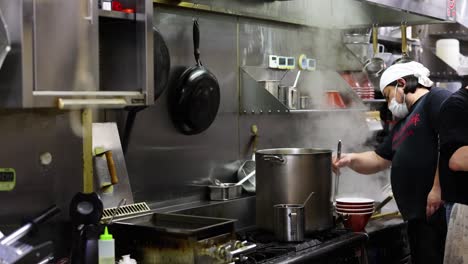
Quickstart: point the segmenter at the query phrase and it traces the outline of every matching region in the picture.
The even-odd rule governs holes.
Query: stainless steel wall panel
[[[201,35],[200,45],[201,59],[204,65],[209,68],[219,80],[221,93],[221,103],[217,118],[208,130],[198,135],[192,136],[186,136],[177,132],[169,117],[167,110],[167,91],[156,101],[155,105],[141,112],[137,116],[126,159],[133,192],[136,201],[146,200],[153,201],[159,201],[203,194],[206,189],[197,185],[208,183],[208,178],[210,174],[222,181],[232,181],[237,166],[230,165],[238,159],[237,100],[237,59],[236,46],[237,18],[192,12],[184,10],[162,9],[155,9],[155,26],[160,30],[168,45],[171,56],[172,69],[171,74],[172,80],[176,77],[181,68],[194,65],[192,33],[192,18],[200,16],[199,20]],[[168,89],[174,88],[174,82],[170,82]]]
[[[69,112],[47,111],[36,111],[0,111],[0,129],[2,133],[0,139],[1,149],[0,153],[1,167],[15,168],[17,178],[15,190],[8,192],[0,192],[0,199],[2,203],[0,213],[0,224],[19,224],[23,221],[25,216],[31,216],[51,205],[56,203],[63,211],[58,219],[68,219],[68,204],[75,193],[82,190],[82,146],[80,136],[76,134],[72,128],[76,126]],[[40,161],[40,155],[48,151],[52,156],[52,161],[50,165],[42,165]]]
[[[250,19],[240,19],[239,24],[239,48],[240,64],[243,66],[260,66],[267,67],[269,55],[293,56],[297,59],[300,54],[306,54],[309,58],[313,58],[317,60],[317,68],[321,70],[361,70],[363,65],[342,43],[341,38],[341,31],[280,24],[252,20]],[[295,74],[289,74],[285,77],[285,81],[293,82]]]

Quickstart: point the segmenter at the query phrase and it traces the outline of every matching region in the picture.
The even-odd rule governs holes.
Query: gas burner
[[[267,232],[260,230],[255,230],[243,232],[237,234],[239,239],[249,241],[256,244],[257,247],[254,251],[244,255],[239,259],[243,260],[236,263],[246,264],[255,263],[280,263],[284,260],[289,258],[294,259],[300,256],[313,254],[317,252],[325,250],[327,251],[336,244],[339,249],[344,243],[354,243],[354,238],[362,236],[345,229],[334,229],[307,235],[303,242],[293,243],[281,242],[277,241],[272,233]],[[358,238],[361,242],[366,240],[366,238]]]
[[[284,244],[296,245],[299,243],[284,243],[278,242],[275,238],[273,233],[268,232],[260,230],[253,230],[251,231],[242,232],[238,233],[240,239],[251,241],[251,242],[265,244],[274,242]],[[348,229],[329,229],[331,230],[322,231],[306,235],[305,239],[306,243],[311,243],[309,242],[314,241],[312,244],[316,245],[318,243],[333,239],[346,234],[353,233]]]

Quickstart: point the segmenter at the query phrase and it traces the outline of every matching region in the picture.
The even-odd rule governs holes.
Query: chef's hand
[[[427,199],[426,216],[428,218],[434,214],[440,207],[443,203],[443,202],[441,199],[441,192],[440,187],[433,187],[428,195]]]
[[[338,161],[336,156],[333,156],[332,161],[332,169],[334,173],[337,173],[339,170],[339,168],[346,167],[350,165],[351,163],[351,159],[352,155],[349,153],[346,154],[342,152],[340,160],[339,159]]]

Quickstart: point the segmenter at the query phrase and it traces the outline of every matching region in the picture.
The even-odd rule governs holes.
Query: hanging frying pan
[[[198,20],[194,20],[193,27],[193,32],[194,54],[196,65],[185,70],[179,78],[176,86],[169,91],[169,112],[172,120],[179,131],[184,134],[188,135],[192,135],[200,133],[207,129],[211,125],[215,119],[219,108],[220,100],[220,90],[218,82],[216,78],[207,68],[203,66],[200,60],[200,53],[199,48],[200,34]]]
[[[153,28],[154,50],[154,98],[155,100],[159,98],[166,88],[168,83],[170,68],[170,57],[169,50],[163,37],[156,27]]]

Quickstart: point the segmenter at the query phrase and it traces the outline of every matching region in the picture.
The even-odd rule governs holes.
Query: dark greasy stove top
[[[241,264],[260,263],[359,263],[356,259],[356,250],[362,247],[367,240],[367,235],[362,233],[354,233],[348,230],[342,229],[336,229],[318,233],[306,237],[305,241],[296,243],[285,243],[276,241],[273,234],[256,230],[238,233],[239,240],[246,240],[257,244],[257,248],[251,252],[244,255],[243,261],[236,262]]]

